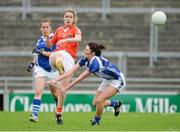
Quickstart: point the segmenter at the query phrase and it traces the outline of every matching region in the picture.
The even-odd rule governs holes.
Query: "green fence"
[[[150,93],[144,94],[141,93],[137,94],[127,94],[123,93],[125,94],[119,94],[113,97],[113,99],[115,99],[122,100],[123,104],[121,108],[122,113],[123,112],[138,112],[157,113],[173,113],[180,112],[180,94],[154,94]],[[86,112],[95,111],[95,109],[92,105],[92,101],[94,96],[94,94],[81,93],[80,94],[74,93],[69,93],[66,98],[66,100],[63,108],[64,112]],[[32,93],[10,93],[9,96],[9,111],[13,112],[14,111],[31,111],[32,107],[31,103],[33,99],[34,94]],[[47,93],[45,93],[42,97],[42,103],[40,112],[41,111],[50,112],[54,112],[55,108],[55,103],[51,94]],[[110,107],[106,107],[104,111],[112,111],[114,110]]]

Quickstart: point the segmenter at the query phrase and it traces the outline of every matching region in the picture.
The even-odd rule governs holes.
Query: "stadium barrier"
[[[175,113],[180,112],[180,102],[177,100],[180,100],[180,94],[177,94],[173,92],[150,92],[146,93],[140,92],[137,93],[133,92],[123,92],[113,97],[113,99],[117,99],[122,101],[123,103],[122,107],[121,108],[121,112],[130,112],[151,113]],[[92,105],[92,101],[94,96],[94,92],[92,91],[72,92],[72,91],[68,93],[63,109],[64,107],[64,112],[90,112],[95,111],[95,109]],[[33,92],[28,92],[20,91],[18,92],[10,93],[9,96],[8,111],[13,112],[19,111],[23,111],[28,112],[32,110],[32,102],[34,94]],[[43,94],[42,100],[42,104],[40,110],[40,111],[45,112],[54,112],[55,110],[55,103],[51,94],[47,92]],[[105,111],[109,112],[113,112],[113,108],[111,107],[107,107],[106,106]]]

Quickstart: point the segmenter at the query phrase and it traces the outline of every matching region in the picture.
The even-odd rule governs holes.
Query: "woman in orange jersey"
[[[77,17],[74,10],[70,9],[66,10],[65,10],[63,14],[64,25],[61,27],[57,28],[52,39],[48,40],[47,41],[49,47],[52,47],[55,43],[56,45],[56,49],[54,53],[50,56],[50,62],[51,66],[59,70],[60,75],[72,68],[74,65],[74,59],[76,56],[78,49],[79,42],[81,42],[82,38],[81,34],[81,30],[75,25],[77,20]],[[58,98],[58,103],[56,112],[57,124],[61,125],[63,124],[62,115],[62,109],[65,97],[65,96],[60,95]],[[66,79],[61,81],[61,87],[65,87],[69,82],[71,78],[72,77],[70,77]]]

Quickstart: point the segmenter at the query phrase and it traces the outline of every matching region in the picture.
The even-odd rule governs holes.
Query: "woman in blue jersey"
[[[91,124],[94,125],[99,125],[102,113],[103,113],[103,109],[105,106],[109,106],[114,107],[115,112],[115,116],[118,116],[120,111],[121,102],[117,100],[111,100],[113,101],[107,100],[111,97],[122,90],[125,86],[126,85],[123,73],[113,64],[105,58],[101,56],[101,50],[106,48],[102,45],[97,44],[92,42],[91,42],[85,47],[84,51],[84,55],[72,69],[65,73],[55,80],[51,81],[51,83],[55,83],[70,76],[77,71],[78,71],[79,68],[83,66],[87,66],[87,69],[78,77],[64,88],[62,88],[59,92],[59,94],[65,94],[67,90],[68,90],[90,75],[92,73],[104,79],[98,88],[93,100],[93,104],[96,108],[96,113],[95,117],[91,120]]]
[[[30,72],[34,66],[35,87],[35,93],[34,98],[32,104],[32,113],[29,119],[33,122],[37,122],[38,120],[38,116],[40,108],[41,102],[41,97],[47,81],[53,80],[59,76],[59,72],[56,70],[52,69],[52,68],[49,63],[49,57],[56,47],[55,44],[53,47],[49,48],[46,46],[46,40],[45,33],[48,33],[51,38],[53,35],[51,32],[51,25],[50,20],[46,19],[45,19],[41,22],[40,29],[40,30],[42,34],[37,41],[36,46],[36,47],[33,51],[34,54],[35,52],[38,56],[34,58],[32,62],[28,65],[27,70],[28,71]],[[54,96],[54,98],[57,102],[57,91],[58,83],[54,84],[53,85],[49,84],[49,87],[53,96]]]

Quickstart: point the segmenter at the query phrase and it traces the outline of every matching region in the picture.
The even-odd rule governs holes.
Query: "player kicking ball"
[[[113,64],[105,58],[101,56],[101,50],[106,48],[104,46],[93,42],[91,42],[85,47],[84,52],[84,56],[80,59],[76,65],[74,65],[72,69],[66,72],[58,78],[55,80],[48,82],[51,83],[57,83],[57,82],[73,75],[80,67],[85,66],[88,68],[82,73],[74,80],[70,83],[58,91],[58,94],[64,95],[68,90],[74,86],[87,77],[92,73],[102,78],[103,78],[103,80],[97,90],[93,100],[93,104],[96,108],[96,113],[93,119],[91,121],[90,119],[91,125],[99,125],[103,111],[104,107],[106,106],[110,106],[114,108],[115,112],[114,111],[115,116],[118,116],[120,112],[120,108],[122,104],[122,102],[117,100],[109,100],[109,98],[113,96],[119,92],[122,91],[126,84],[124,76],[122,72]]]

